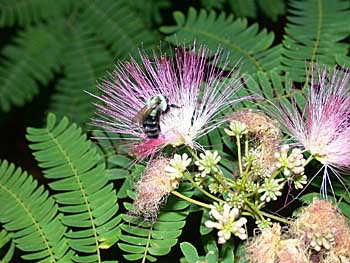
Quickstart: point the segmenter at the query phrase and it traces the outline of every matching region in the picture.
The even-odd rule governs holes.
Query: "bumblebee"
[[[146,105],[139,111],[135,118],[140,126],[142,126],[144,132],[148,138],[153,139],[158,138],[160,133],[160,116],[165,113],[169,111],[170,107],[179,107],[168,103],[168,98],[160,94],[152,97],[146,101]]]

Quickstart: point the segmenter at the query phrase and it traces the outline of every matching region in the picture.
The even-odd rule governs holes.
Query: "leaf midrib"
[[[92,214],[92,211],[90,207],[86,193],[85,193],[83,185],[80,180],[79,175],[73,163],[70,158],[66,153],[66,152],[59,142],[49,130],[47,130],[47,132],[50,137],[54,142],[60,151],[63,155],[70,168],[73,173],[74,177],[75,177],[81,193],[82,193],[85,205],[86,205],[93,232],[94,237],[97,256],[98,258],[98,262],[101,263],[101,256],[98,241],[98,237],[97,233],[96,228]]]
[[[52,250],[47,238],[46,237],[45,233],[42,229],[39,223],[35,218],[31,212],[31,209],[28,208],[25,203],[23,203],[21,199],[13,192],[9,189],[5,187],[2,185],[0,185],[4,192],[8,193],[23,209],[29,217],[42,238],[47,249],[49,253],[51,260],[50,262],[57,262],[54,255],[54,251]]]

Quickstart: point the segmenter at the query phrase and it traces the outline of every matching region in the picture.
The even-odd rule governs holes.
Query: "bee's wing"
[[[148,107],[147,105],[140,109],[137,114],[132,118],[132,122],[137,124],[137,125],[142,127],[145,120],[148,115],[149,117],[149,115],[155,107]]]

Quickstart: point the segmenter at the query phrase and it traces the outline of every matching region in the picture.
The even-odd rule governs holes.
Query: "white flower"
[[[247,239],[247,235],[244,226],[248,220],[246,218],[242,217],[237,220],[239,214],[239,210],[230,206],[226,202],[220,210],[218,207],[213,206],[209,213],[212,218],[216,220],[215,222],[209,220],[205,222],[205,226],[209,228],[214,228],[218,229],[218,244],[222,244],[231,238],[231,234],[236,236],[243,240]]]
[[[165,170],[173,181],[173,185],[175,189],[187,168],[190,164],[192,160],[186,153],[183,153],[182,156],[178,154],[175,154],[173,158],[165,168]]]
[[[199,171],[203,171],[201,173],[202,178],[203,177],[207,176],[206,175],[211,173],[211,171],[216,172],[218,172],[217,164],[221,159],[221,155],[220,157],[217,151],[214,151],[213,153],[210,151],[205,151],[204,155],[202,152],[200,155],[200,160],[196,161],[195,163],[198,167]]]
[[[280,184],[280,182],[284,180],[283,178],[277,179],[269,178],[265,178],[264,182],[260,188],[258,189],[258,193],[263,193],[263,194],[260,198],[261,201],[271,202],[269,201],[273,200],[277,200],[277,196],[281,196],[283,192],[279,191],[283,188],[284,184],[285,183]]]

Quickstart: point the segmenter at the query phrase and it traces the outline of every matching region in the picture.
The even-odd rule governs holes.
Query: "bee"
[[[170,107],[174,107],[179,108],[179,107],[168,102],[168,98],[160,94],[152,97],[147,100],[145,105],[137,114],[134,118],[142,128],[147,137],[153,139],[158,138],[160,133],[160,116],[170,110]]]

